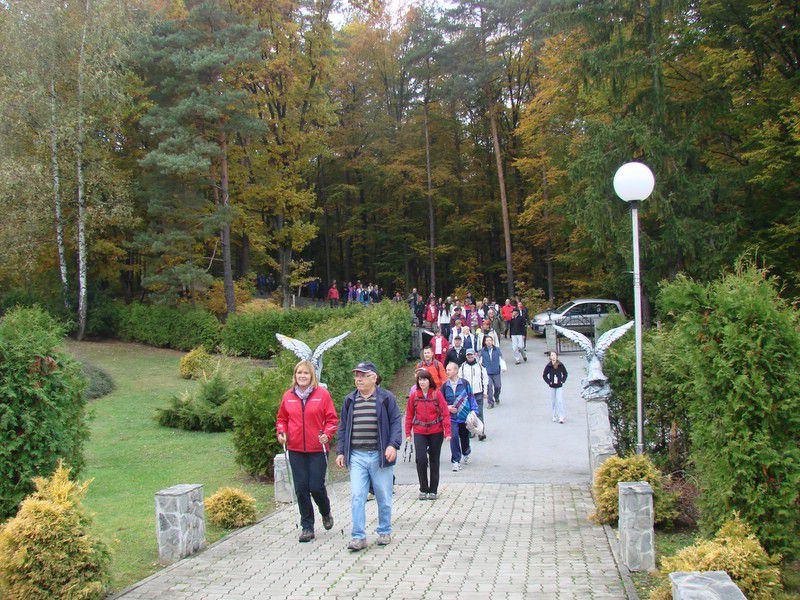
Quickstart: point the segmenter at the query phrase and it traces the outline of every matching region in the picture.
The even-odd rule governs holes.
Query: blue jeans
[[[375,532],[379,535],[391,535],[391,527],[392,493],[393,477],[393,466],[381,468],[379,451],[351,450],[349,470],[351,486],[352,532],[352,538],[366,539],[365,525],[366,519],[365,508],[370,482],[374,490],[378,508],[378,526]]]

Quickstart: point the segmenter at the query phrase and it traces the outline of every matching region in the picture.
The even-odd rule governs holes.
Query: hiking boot
[[[377,545],[382,546],[384,546],[390,544],[391,540],[391,536],[387,534],[388,535],[379,535],[377,539]]]
[[[418,496],[418,500],[427,500],[429,495],[425,492],[420,492]]]
[[[479,441],[483,441],[485,440],[487,436],[484,434],[478,436]]]
[[[353,538],[349,544],[348,543],[347,549],[354,551],[359,551],[365,549],[367,545],[366,539],[362,538]]]
[[[462,459],[462,464],[465,465],[469,464],[471,460],[471,455],[464,455]]]
[[[515,365],[519,365],[520,364],[520,360],[516,359],[518,360],[515,360]]]
[[[527,355],[523,355],[523,359],[526,363],[527,361]]]
[[[559,419],[559,423],[562,424],[566,421],[565,420],[563,417]]]
[[[458,472],[460,469],[460,464],[457,462],[452,462],[452,471],[454,472]]]
[[[428,493],[428,500],[436,500],[438,497],[437,493]]]
[[[308,542],[314,539],[315,537],[314,531],[310,529],[303,529],[299,537],[299,542],[303,543]]]
[[[494,408],[494,404],[489,404],[488,407],[488,409],[492,409]]]
[[[334,522],[332,515],[333,514],[328,514],[327,516],[323,516],[322,518],[322,522],[325,529],[328,530],[332,529]]]

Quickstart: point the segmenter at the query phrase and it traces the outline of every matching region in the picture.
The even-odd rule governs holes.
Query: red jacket
[[[504,321],[510,321],[512,318],[512,313],[515,307],[510,305],[503,305],[501,308],[501,316]]]
[[[339,290],[335,287],[333,286],[329,289],[327,299],[334,299],[338,300],[340,297]]]
[[[437,340],[437,336],[434,336],[431,340],[429,346],[433,350],[434,358],[442,363],[449,347],[448,340],[439,334],[438,338],[441,344],[441,352],[437,352],[436,344]]]
[[[434,324],[437,322],[438,312],[437,307],[434,305],[428,304],[425,311],[424,320],[430,322]]]
[[[414,388],[413,392],[410,394],[406,409],[405,420],[405,426],[406,438],[415,433],[427,435],[442,432],[446,438],[451,436],[450,414],[444,397],[439,390],[429,390],[427,398],[418,388]]]
[[[426,369],[431,375],[434,381],[436,388],[440,389],[443,382],[447,381],[447,376],[443,364],[434,357],[431,364],[425,364],[422,360],[416,365],[415,370]]]
[[[337,430],[338,419],[332,398],[325,388],[319,386],[312,391],[304,406],[300,398],[295,392],[293,387],[284,394],[279,409],[276,422],[276,433],[287,433],[287,445],[289,450],[300,452],[324,452],[318,438],[321,431],[325,433],[329,438],[333,438]],[[326,445],[330,448],[330,442]]]

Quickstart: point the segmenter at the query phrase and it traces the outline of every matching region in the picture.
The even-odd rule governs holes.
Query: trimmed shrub
[[[69,479],[70,470],[60,464],[49,479],[35,478],[36,491],[23,501],[18,513],[0,531],[0,596],[17,599],[51,598],[56,599],[87,599],[103,598],[109,579],[110,555],[104,543],[91,534],[91,520],[80,505],[89,483],[77,484]]]
[[[664,575],[678,571],[726,571],[749,600],[772,600],[782,588],[780,581],[779,558],[769,556],[748,525],[739,519],[737,514],[734,520],[726,522],[720,529],[712,540],[703,540],[683,549],[674,556],[662,559],[661,570]],[[651,592],[650,596],[651,600],[670,600],[672,596],[670,583],[666,582]]]
[[[22,499],[33,490],[32,477],[53,472],[60,458],[77,472],[83,465],[83,444],[88,435],[85,419],[85,381],[79,364],[70,357],[55,350],[62,345],[64,328],[42,309],[17,307],[8,312],[0,321],[0,446],[0,519],[13,515]]]
[[[365,359],[373,361],[383,376],[391,376],[404,364],[410,343],[410,322],[406,303],[383,302],[364,309],[356,309],[349,318],[346,311],[331,311],[340,316],[317,326],[301,337],[312,349],[325,340],[349,330],[353,333],[325,354],[322,377],[327,386],[339,410],[345,395],[353,389],[352,367]],[[298,358],[288,351],[281,351],[275,359],[275,368],[262,373],[236,392],[231,407],[234,418],[234,441],[237,461],[255,476],[272,477],[272,460],[281,449],[275,437],[275,420],[282,395],[291,386],[293,368]]]
[[[91,363],[83,362],[81,365],[82,373],[88,384],[85,393],[85,398],[88,400],[98,399],[110,393],[114,390],[115,386],[113,379],[109,373],[103,369]]]
[[[616,524],[619,518],[618,501],[618,482],[628,482],[647,481],[654,490],[654,519],[656,524],[667,527],[671,526],[678,515],[678,495],[665,490],[666,479],[656,466],[644,455],[632,455],[624,458],[616,456],[607,459],[596,472],[593,485],[593,491],[597,508],[595,513],[590,518],[599,523]]]
[[[171,398],[171,405],[167,408],[157,410],[157,419],[160,425],[193,431],[216,432],[231,430],[233,423],[227,404],[232,396],[233,387],[228,373],[218,366],[208,379],[204,376],[199,385],[195,390],[184,392]]]
[[[742,261],[734,272],[708,284],[701,285],[683,277],[663,287],[660,296],[662,308],[674,322],[672,338],[677,349],[674,381],[679,381],[691,424],[690,455],[700,487],[699,505],[701,528],[707,535],[719,528],[734,510],[752,527],[768,552],[782,554],[789,560],[800,555],[800,354],[800,311],[779,296],[779,284],[762,269]]]
[[[127,305],[119,304],[119,321],[117,336],[122,339],[160,347],[167,347],[187,351],[201,345],[207,348],[215,348],[219,342],[221,325],[217,318],[209,312],[202,309],[182,308],[173,308],[161,305],[148,305],[137,303]]]
[[[257,514],[255,499],[238,488],[224,487],[204,501],[205,512],[212,524],[229,529],[241,527],[255,523]]]
[[[237,313],[228,318],[221,335],[221,341],[228,353],[260,358],[269,358],[278,351],[281,347],[275,336],[276,332],[292,337],[306,332],[316,325],[330,319],[354,316],[364,309],[361,305],[354,304],[342,309],[319,308],[287,309],[283,310]]]
[[[179,374],[182,379],[199,379],[205,373],[209,372],[213,366],[213,360],[210,354],[206,352],[205,348],[201,345],[189,352],[180,359],[179,368]]]

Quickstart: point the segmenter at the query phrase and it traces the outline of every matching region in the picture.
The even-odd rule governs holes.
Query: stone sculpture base
[[[619,502],[619,524],[620,554],[625,565],[632,571],[651,571],[656,569],[654,538],[654,531],[653,490],[648,482],[618,482]]]
[[[203,486],[199,484],[181,484],[157,492],[155,496],[156,523],[159,559],[160,563],[170,563],[192,554],[205,547],[205,534]]]
[[[707,572],[675,572],[668,574],[672,585],[672,600],[746,600],[745,596],[725,571],[711,571]]]

